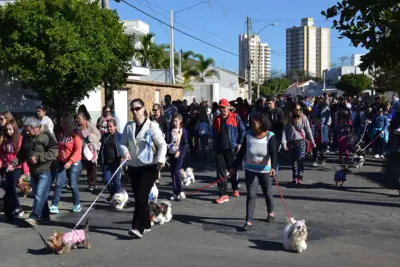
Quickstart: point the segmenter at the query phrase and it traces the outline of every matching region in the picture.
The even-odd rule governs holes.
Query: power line
[[[197,37],[183,31],[174,27],[171,27],[176,31],[181,33],[196,40],[203,43],[215,48],[221,51],[237,56],[240,56],[237,54],[232,52],[225,49],[219,47],[203,40]],[[165,25],[170,27],[170,25],[150,14],[136,7],[128,2],[124,0],[117,0],[124,3],[135,9],[140,12],[157,21]]]

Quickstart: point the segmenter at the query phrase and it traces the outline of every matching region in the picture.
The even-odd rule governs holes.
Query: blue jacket
[[[230,142],[232,151],[236,150],[237,145],[242,143],[246,132],[245,127],[239,115],[235,113],[229,112],[228,116],[226,120],[226,125],[228,130],[229,142]],[[221,115],[220,115],[215,118],[213,125],[213,149],[216,151],[218,147],[220,127],[221,127]]]
[[[100,141],[101,143],[101,145],[99,153],[99,157],[98,162],[102,165],[104,165],[104,158],[103,154],[104,150],[104,144],[107,139],[110,138],[111,135],[108,133],[104,133],[106,134],[103,134]],[[119,158],[123,156],[121,145],[122,134],[118,132],[117,132],[113,135],[115,135],[116,149],[117,153],[117,157]]]

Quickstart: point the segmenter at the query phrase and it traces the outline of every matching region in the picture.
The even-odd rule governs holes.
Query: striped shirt
[[[233,164],[233,168],[237,170],[244,158],[244,168],[247,170],[258,173],[269,173],[271,170],[276,168],[277,154],[276,138],[273,132],[268,132],[266,136],[262,138],[257,138],[252,135],[250,130],[245,136],[242,147],[237,155]]]

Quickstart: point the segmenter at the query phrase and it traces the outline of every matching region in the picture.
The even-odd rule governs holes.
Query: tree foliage
[[[80,101],[105,80],[113,87],[118,87],[125,84],[128,72],[131,66],[130,61],[133,55],[133,49],[131,39],[124,34],[124,29],[116,12],[100,8],[98,3],[87,0],[21,0],[13,4],[0,8],[0,70],[4,71],[7,75],[19,81],[21,85],[33,91],[43,103],[58,111],[74,109]]]
[[[141,43],[140,47],[135,49],[135,53],[134,55],[136,59],[140,61],[141,66],[147,67],[155,69],[159,69],[168,68],[170,64],[169,62],[169,58],[165,57],[165,50],[169,49],[169,45],[165,44],[156,44],[153,39],[155,35],[154,33],[149,33],[141,37],[140,43]]]
[[[199,54],[195,54],[193,57],[199,61],[193,66],[189,67],[188,67],[187,71],[183,74],[188,78],[192,78],[195,81],[200,82],[204,82],[207,78],[211,78],[214,76],[218,78],[219,80],[219,71],[214,68],[215,64],[215,63],[214,59],[210,58],[205,58],[203,55]]]
[[[292,83],[298,82],[300,83],[305,82],[311,80],[318,82],[323,80],[321,78],[310,75],[309,73],[305,71],[300,69],[301,70],[291,70],[286,73],[285,78],[289,80]]]
[[[352,96],[361,94],[364,90],[371,89],[372,85],[371,79],[367,76],[364,74],[344,74],[336,85],[337,88],[342,91],[347,95]]]
[[[400,64],[395,65],[397,66],[393,66],[390,68],[379,68],[372,71],[371,74],[373,78],[374,82],[374,88],[378,91],[382,93],[388,91],[400,92]]]
[[[399,45],[400,43],[400,5],[398,0],[342,0],[322,13],[327,19],[334,18],[333,23],[333,27],[341,33],[341,38],[345,37],[349,38],[355,47],[361,46],[370,51],[366,55],[362,57],[362,63],[360,67],[363,71],[367,69],[371,70],[380,67],[389,68],[397,65],[400,61]]]
[[[287,88],[291,85],[291,83],[288,79],[284,78],[272,78],[265,82],[264,83],[264,84],[260,86],[260,94],[265,96],[270,95],[275,95],[283,93],[285,93]]]

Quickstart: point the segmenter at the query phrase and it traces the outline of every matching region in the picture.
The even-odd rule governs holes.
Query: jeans
[[[151,189],[157,179],[158,175],[158,168],[157,164],[150,165],[138,167],[128,166],[128,173],[134,195],[135,203],[135,208],[133,217],[132,222],[132,229],[136,229],[142,232],[146,229],[151,229],[150,219],[150,215],[149,206],[148,200]]]
[[[218,180],[227,175],[227,171],[232,167],[233,161],[236,155],[236,153],[230,150],[226,151],[218,152],[216,154],[216,158],[217,178]],[[218,188],[221,196],[227,195],[227,179],[221,180],[223,181],[218,182]],[[238,190],[239,186],[238,175],[236,172],[236,174],[231,176],[231,180],[232,190]]]
[[[386,149],[384,148],[386,148],[386,144],[385,139],[380,136],[375,140],[375,146],[376,154],[380,155],[384,155]]]
[[[65,162],[58,162],[57,169],[56,179],[56,183],[52,205],[58,206],[62,191],[66,181],[67,175],[68,177],[69,185],[71,189],[72,193],[73,201],[73,205],[75,206],[80,204],[79,195],[78,182],[82,169],[82,161],[77,161],[71,165],[69,169],[64,168]]]
[[[39,218],[44,219],[50,219],[50,213],[48,204],[47,200],[48,198],[49,192],[52,182],[52,176],[51,172],[43,172],[35,175],[31,175],[31,180],[32,190],[34,197],[32,208],[32,214],[28,217],[38,220]]]
[[[182,176],[180,171],[182,167],[184,158],[180,156],[177,160],[175,157],[176,156],[171,154],[169,158],[170,158],[170,169],[172,180],[173,194],[178,195],[182,192]]]
[[[272,191],[271,189],[272,185],[272,181],[273,177],[271,177],[269,173],[258,173],[247,170],[245,172],[246,188],[247,188],[246,211],[246,221],[252,222],[256,204],[258,184],[260,184],[263,194],[265,198],[267,209],[268,214],[274,213],[274,203]]]
[[[105,185],[107,184],[120,165],[122,163],[118,160],[112,163],[106,163],[103,167],[103,181]],[[121,182],[120,184],[121,178],[121,169],[118,170],[118,171],[113,178],[113,179],[107,187],[110,194],[110,196],[112,196],[116,193],[120,192],[121,188]]]
[[[211,136],[207,135],[201,135],[200,138],[201,146],[204,151],[205,149],[208,145],[209,137]]]
[[[5,173],[4,186],[5,191],[4,200],[4,212],[5,216],[9,218],[13,216],[14,209],[15,210],[20,208],[20,204],[17,193],[16,189],[19,179],[21,176],[22,172],[21,168],[18,168],[11,172],[7,172]]]
[[[304,161],[306,153],[306,142],[303,140],[294,140],[296,141],[291,141],[289,144],[291,154],[292,168],[292,178],[295,179],[303,180],[304,166]]]

